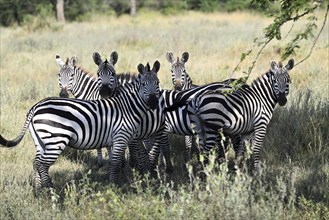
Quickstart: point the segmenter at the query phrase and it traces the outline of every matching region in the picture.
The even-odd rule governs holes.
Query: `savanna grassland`
[[[292,84],[286,106],[277,108],[269,126],[262,153],[262,168],[257,176],[252,176],[242,171],[230,174],[224,164],[220,169],[211,163],[206,169],[207,180],[201,181],[193,171],[191,166],[185,167],[183,158],[184,138],[176,136],[170,136],[172,148],[172,159],[175,165],[175,173],[170,177],[162,177],[157,181],[140,177],[126,167],[122,173],[119,187],[109,186],[107,180],[108,165],[97,170],[95,151],[79,152],[68,149],[51,168],[50,172],[55,188],[50,197],[45,194],[39,198],[34,197],[32,183],[33,168],[32,164],[35,154],[35,148],[29,133],[18,146],[12,150],[0,148],[0,219],[7,219],[329,219],[329,44],[328,40],[329,32],[328,23],[322,33],[311,57],[291,70]],[[159,75],[162,88],[172,89],[170,66],[165,55],[167,51],[172,51],[176,57],[187,51],[191,54],[186,66],[187,70],[195,84],[203,84],[226,79],[230,77],[241,77],[254,58],[255,52],[243,62],[239,71],[232,75],[232,71],[239,61],[242,53],[253,47],[254,37],[261,37],[263,28],[272,21],[268,18],[260,15],[247,13],[226,13],[204,14],[189,12],[181,15],[165,16],[154,13],[146,13],[133,18],[127,16],[117,17],[94,17],[88,22],[60,24],[52,24],[46,29],[34,31],[32,26],[5,28],[0,29],[1,46],[0,99],[0,132],[5,138],[13,139],[20,133],[28,109],[42,98],[59,95],[58,74],[59,67],[55,61],[55,55],[59,54],[64,58],[74,55],[78,56],[80,66],[89,71],[91,75],[95,75],[97,68],[92,59],[92,53],[96,51],[107,58],[113,50],[118,51],[119,58],[116,68],[117,72],[137,72],[138,63],[154,62],[157,58],[161,64]],[[265,49],[258,60],[247,83],[268,70],[270,60],[280,61],[281,46],[291,38],[290,34],[283,42],[273,41]],[[305,42],[293,58],[298,62],[308,53],[311,47],[311,42]],[[291,23],[283,27],[283,37],[289,31]],[[296,25],[291,33],[303,27],[304,21]]]

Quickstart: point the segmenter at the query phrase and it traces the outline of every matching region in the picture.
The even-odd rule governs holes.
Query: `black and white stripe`
[[[60,67],[59,73],[60,97],[69,97],[70,92],[75,98],[80,99],[91,100],[95,100],[108,97],[111,95],[115,95],[114,92],[103,92],[103,98],[101,95],[98,88],[97,79],[81,68],[77,66],[78,59],[75,55],[71,59],[67,58],[65,62],[63,62],[60,56],[56,54],[56,61]],[[106,69],[111,70],[112,74],[108,74],[108,82],[113,82],[115,79],[119,85],[123,85],[126,83],[130,83],[136,78],[132,75],[128,74],[120,74],[116,75],[114,67],[118,59],[118,55],[116,51],[113,51],[110,56],[110,62],[107,62],[107,66]],[[97,162],[99,168],[103,165],[102,149],[100,147],[97,151]],[[97,53],[93,53],[98,55],[95,55],[92,57],[98,56],[98,60],[101,56]],[[111,149],[108,147],[109,158],[110,156]],[[106,64],[101,64],[104,66]]]
[[[253,134],[253,149],[254,167],[258,168],[260,157],[260,152],[266,132],[267,126],[271,119],[275,107],[278,102],[281,106],[286,103],[289,90],[290,77],[288,71],[292,69],[295,62],[291,59],[285,67],[273,61],[270,62],[270,70],[266,73],[257,79],[249,86],[245,86],[231,93],[215,92],[211,92],[197,97],[190,102],[188,108],[191,120],[196,126],[195,131],[205,137],[205,146],[200,146],[203,151],[207,153],[216,146],[216,138],[221,128],[225,135],[232,138],[236,137],[240,138],[240,142],[251,134]],[[240,149],[234,149],[239,154],[244,154],[244,149],[238,144],[233,147],[240,146]]]
[[[180,91],[198,87],[197,85],[193,84],[192,80],[186,70],[185,65],[189,58],[189,52],[183,52],[181,60],[178,56],[176,60],[172,52],[167,52],[166,56],[168,61],[171,63],[172,82],[174,86],[174,89]],[[173,127],[172,130],[177,130],[173,133],[183,134],[187,134],[191,132],[191,126],[189,122],[187,123],[188,119],[185,119],[186,115],[186,111],[184,108],[180,108],[180,111],[173,113],[167,114],[166,121],[168,127]],[[191,156],[191,152],[193,136],[185,136],[186,154],[185,156],[188,162]],[[228,86],[240,83],[238,79],[229,79],[218,83],[221,85],[227,85],[223,87],[227,90]],[[198,140],[199,145],[203,145],[203,140],[202,138]],[[201,95],[205,92],[201,92],[200,95]],[[215,89],[218,90],[217,86]],[[219,135],[219,140],[221,138]],[[211,90],[212,88],[208,88]]]
[[[185,51],[182,55],[181,59],[180,60],[178,56],[176,61],[172,52],[167,52],[166,57],[169,63],[171,63],[171,67],[172,81],[175,91],[176,90],[180,91],[196,87],[196,85],[193,85],[192,80],[188,74],[185,67],[185,63],[187,62],[189,58],[189,53]],[[192,136],[185,136],[186,155],[185,156],[186,160],[189,161],[191,156],[191,150],[193,141]],[[181,124],[180,120],[176,119],[175,119],[177,123],[178,126],[182,126],[178,124]]]
[[[83,69],[77,66],[78,59],[75,55],[71,59],[67,58],[65,62],[63,62],[60,56],[56,54],[56,61],[60,67],[59,74],[58,72],[59,80],[60,92],[59,97],[68,98],[70,92],[76,99],[92,100],[96,100],[101,98],[99,92],[96,78],[95,78],[90,75]],[[98,167],[102,167],[103,165],[102,149],[100,147],[97,151],[97,163]],[[111,149],[107,148],[109,153]]]
[[[159,82],[157,75],[160,65],[158,61],[155,61],[152,71],[147,63],[146,68],[141,64],[137,67],[140,73],[138,78],[132,83],[119,88],[116,97],[98,100],[84,100],[64,98],[49,98],[41,101],[32,107],[28,114],[24,126],[20,135],[15,140],[7,140],[0,134],[0,145],[3,147],[13,147],[20,143],[28,127],[34,141],[37,151],[34,162],[35,180],[35,189],[37,194],[42,186],[51,187],[52,184],[48,172],[49,168],[56,160],[66,146],[82,150],[99,148],[103,146],[113,146],[110,170],[110,182],[115,182],[121,167],[121,163],[126,147],[130,141],[134,139],[141,129],[141,122],[147,113],[153,109],[158,107],[159,89]]]

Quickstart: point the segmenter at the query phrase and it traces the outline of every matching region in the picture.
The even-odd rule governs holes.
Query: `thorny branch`
[[[258,41],[257,37],[254,41],[254,43],[253,47],[246,52],[241,54],[241,56],[240,60],[233,70],[231,74],[230,73],[230,78],[233,78],[232,77],[236,71],[238,71],[241,64],[245,59],[247,56],[251,55],[255,48],[260,48],[251,64],[248,68],[247,71],[242,71],[247,75],[246,77],[242,77],[242,82],[246,82],[250,75],[258,59],[265,48],[275,37],[279,40],[281,40],[281,36],[279,39],[276,34],[269,34],[269,32],[268,31],[265,35],[262,40]],[[304,11],[304,13],[297,15],[293,17],[289,17],[279,21],[277,25],[278,25],[277,28],[279,28],[284,24],[289,21],[293,21],[294,22],[292,26],[284,38],[285,39],[290,33],[293,28],[296,21],[300,18],[312,12],[316,9],[320,7],[321,3],[323,3],[323,1],[318,1],[317,5]],[[316,37],[315,37],[311,48],[310,51],[306,57],[300,61],[295,64],[295,66],[298,65],[303,62],[310,57],[317,42],[319,37],[323,30],[325,26],[327,18],[328,18],[329,4],[328,3],[326,10],[323,23],[321,28],[319,32]],[[275,27],[275,22],[269,26],[265,29],[266,31],[270,30],[271,25]],[[310,34],[311,34],[311,30],[308,30]],[[298,44],[296,47],[298,48]],[[275,18],[278,19],[278,17]],[[307,39],[306,36],[305,39]]]
[[[329,3],[327,6],[326,12],[325,14],[323,23],[321,28],[317,36],[316,36],[312,46],[307,56],[300,61],[295,64],[295,66],[296,66],[303,62],[310,57],[317,42],[319,37],[323,30],[325,26],[327,20],[329,8]]]

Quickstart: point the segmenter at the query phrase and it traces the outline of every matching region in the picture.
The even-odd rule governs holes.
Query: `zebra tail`
[[[20,134],[14,139],[13,140],[9,140],[5,139],[0,133],[0,147],[4,147],[11,148],[16,146],[20,143],[23,138],[30,123],[34,115],[34,111],[31,109],[28,114],[26,118],[25,123]]]

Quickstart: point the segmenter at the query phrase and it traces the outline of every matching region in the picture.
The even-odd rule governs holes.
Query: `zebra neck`
[[[92,77],[81,69],[79,68],[75,68],[74,73],[74,77],[72,85],[72,93],[75,98],[80,99],[88,99],[86,100],[95,99],[99,99],[99,93],[96,79]]]
[[[148,109],[149,107],[149,106],[143,98],[142,92],[140,86],[141,85],[137,82],[132,82],[134,83],[127,83],[123,86],[118,87],[117,96],[121,96],[125,98],[123,99],[128,99],[132,100],[135,106],[133,107],[137,107],[140,111],[144,111]]]
[[[251,88],[259,98],[263,104],[269,111],[273,112],[274,109],[277,103],[277,99],[274,93],[273,88],[273,82],[271,78],[268,74],[264,74],[264,75],[260,77],[253,81],[252,85],[251,83]]]
[[[186,73],[184,86],[183,86],[182,90],[184,90],[189,89],[194,87],[192,80],[188,74]]]

